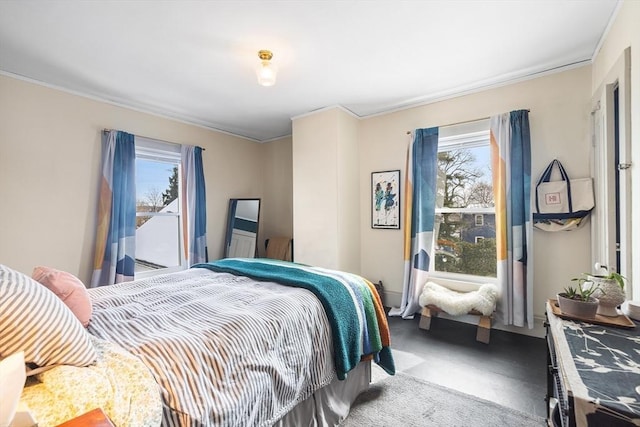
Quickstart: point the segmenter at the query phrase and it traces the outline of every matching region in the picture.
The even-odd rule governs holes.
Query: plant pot
[[[598,300],[590,296],[589,301],[585,301],[568,298],[564,293],[559,293],[557,297],[558,304],[560,309],[563,314],[574,317],[584,319],[594,319],[598,308]]]
[[[590,275],[587,279],[594,284],[598,289],[594,292],[593,296],[598,299],[599,303],[597,314],[609,317],[615,317],[619,315],[617,308],[619,306],[626,300],[626,295],[623,289],[621,288],[616,280],[598,276]]]

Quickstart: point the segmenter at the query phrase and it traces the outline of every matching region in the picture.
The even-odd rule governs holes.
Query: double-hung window
[[[491,170],[491,157],[489,141],[489,120],[484,120],[465,124],[440,128],[438,147],[438,172],[436,214],[434,229],[434,254],[430,270],[432,276],[473,282],[492,281],[496,276],[496,244],[495,211]]]
[[[180,169],[181,153],[181,146],[136,136],[136,224],[135,277],[139,278],[155,274],[181,270],[186,268],[182,247],[182,226]]]

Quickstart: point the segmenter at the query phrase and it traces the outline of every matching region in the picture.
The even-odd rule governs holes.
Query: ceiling
[[[618,4],[618,0],[530,0],[330,1],[111,1],[1,0],[0,5],[0,72],[147,112],[163,115],[258,141],[267,141],[291,134],[291,118],[325,107],[340,106],[361,117],[392,111],[591,62]],[[255,72],[260,48],[272,50],[279,70],[275,87],[258,86]]]

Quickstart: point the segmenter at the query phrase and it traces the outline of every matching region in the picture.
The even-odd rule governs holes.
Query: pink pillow
[[[82,282],[76,277],[70,273],[43,266],[35,267],[32,274],[32,278],[46,287],[58,296],[69,308],[86,328],[91,320],[92,312],[92,306],[90,298],[86,288]]]

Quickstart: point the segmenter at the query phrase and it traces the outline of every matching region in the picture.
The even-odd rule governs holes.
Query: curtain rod
[[[144,138],[159,141],[165,143],[172,144],[183,145],[181,144],[175,143],[158,139],[156,138],[149,137],[147,136],[134,134],[134,136],[141,137],[139,138]],[[106,133],[115,129],[106,129],[106,128],[101,131],[104,133]],[[206,149],[198,146],[198,147],[202,149],[202,151],[206,151]]]
[[[484,117],[476,119],[452,123],[446,125],[438,126],[439,128],[446,127],[460,125],[468,123],[476,122],[489,119],[492,117],[490,116],[486,117]],[[407,131],[406,133],[407,135],[411,134],[412,131]],[[527,109],[524,111],[531,112],[529,111],[531,110]]]

